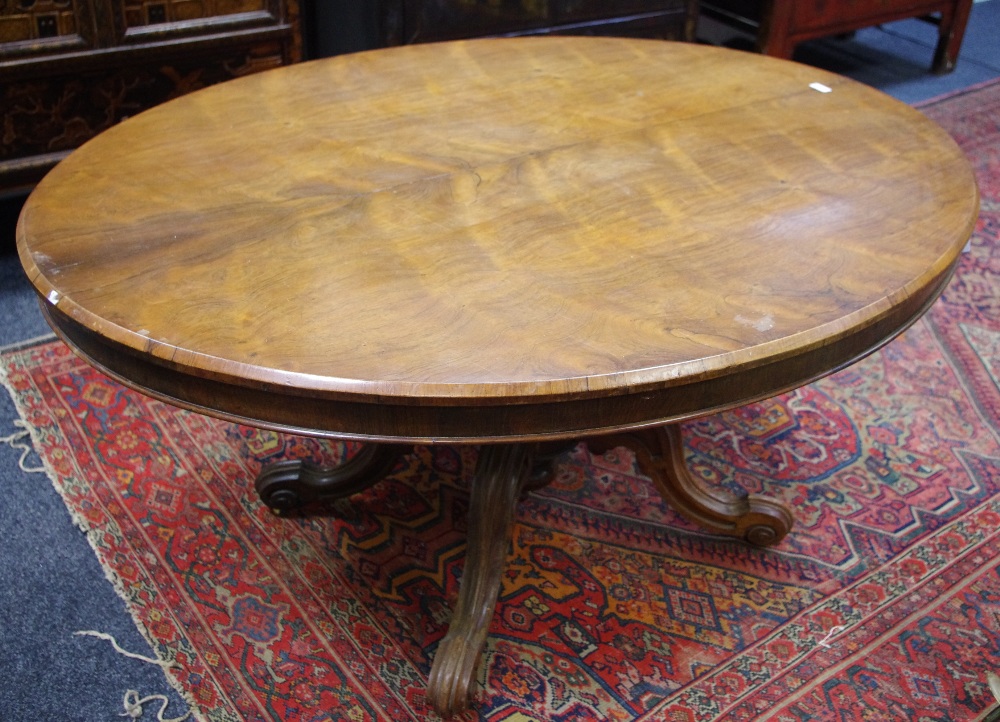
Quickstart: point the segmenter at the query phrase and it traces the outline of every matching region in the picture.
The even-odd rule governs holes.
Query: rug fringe
[[[138,691],[130,689],[126,691],[123,701],[125,712],[121,715],[135,719],[141,718],[144,712],[143,706],[149,702],[160,700],[162,704],[157,714],[157,722],[183,722],[191,716],[190,710],[182,716],[166,719],[164,715],[170,701],[167,696],[160,694],[149,695],[141,698]],[[181,666],[176,662],[152,658],[123,649],[111,634],[91,630],[83,630],[72,633],[76,636],[90,636],[109,641],[116,652],[131,659],[135,659],[158,666],[165,670],[169,668]]]
[[[18,465],[21,470],[28,473],[45,473],[45,467],[28,467],[25,462],[28,454],[35,450],[33,446],[19,442],[23,439],[30,437],[30,433],[27,429],[27,425],[21,418],[13,421],[14,426],[22,428],[22,431],[10,435],[5,437],[0,437],[0,442],[8,445],[14,450],[22,450]]]
[[[176,661],[162,660],[127,651],[120,646],[115,638],[111,635],[106,633],[90,630],[82,630],[73,633],[74,636],[90,636],[109,641],[112,645],[116,652],[130,658],[139,660],[159,666],[164,669],[181,666]]]
[[[158,722],[183,722],[191,716],[190,710],[181,717],[171,718],[166,718],[163,716],[169,703],[169,699],[164,695],[150,695],[140,698],[139,693],[135,690],[128,690],[125,695],[123,702],[126,712],[119,716],[125,716],[135,719],[139,719],[143,714],[143,705],[152,701],[163,701],[157,715]]]
[[[44,472],[61,500],[74,525],[82,531],[103,572],[106,579],[123,602],[129,616],[139,633],[151,648],[156,649],[156,642],[148,636],[135,610],[129,603],[129,598],[121,581],[101,558],[95,536],[98,530],[90,525],[71,505],[57,482],[58,475],[44,455],[38,454],[42,465],[37,474]],[[30,452],[40,447],[37,429],[27,421],[26,411],[8,378],[8,373],[4,367],[0,365],[0,383],[6,390],[12,401],[15,411],[19,418],[14,420],[14,425],[24,430],[13,434],[19,439],[26,435],[31,444]],[[192,716],[196,722],[210,722],[208,718],[197,706],[192,695],[185,690],[179,680],[172,672],[170,667],[160,665],[168,684],[189,707],[188,715]],[[6,353],[16,353],[32,346],[41,344],[25,342],[23,347]],[[162,722],[180,722],[162,719],[163,707],[157,717]],[[126,691],[126,714],[128,714],[128,701],[129,695]]]

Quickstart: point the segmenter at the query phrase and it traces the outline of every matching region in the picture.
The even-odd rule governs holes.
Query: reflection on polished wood
[[[917,111],[845,78],[774,59],[688,44],[601,38],[518,38],[407,46],[287,67],[185,96],[115,127],[56,167],[26,203],[18,230],[19,254],[33,282],[66,335],[103,348],[107,365],[144,365],[142,385],[198,409],[276,427],[363,439],[443,442],[577,437],[685,418],[765,397],[816,378],[871,351],[916,318],[942,288],[975,221],[978,196],[968,162],[946,134]]]
[[[629,446],[670,503],[709,529],[763,545],[777,543],[792,524],[787,508],[757,497],[737,499],[704,487],[684,468],[677,422],[793,389],[870,353],[912,323],[941,293],[975,224],[979,199],[970,165],[951,138],[917,111],[846,78],[771,58],[694,45],[624,39],[548,37],[417,45],[342,56],[263,73],[190,94],[120,124],[62,161],[27,200],[17,229],[18,252],[51,324],[84,358],[128,385],[181,407],[269,429],[386,444],[484,444],[485,453],[473,484],[469,557],[455,621],[435,660],[428,700],[441,713],[464,706],[491,611],[517,496],[550,477],[547,458],[572,440]],[[341,495],[377,479],[389,457],[373,455],[342,471],[285,465],[264,472],[264,494]]]

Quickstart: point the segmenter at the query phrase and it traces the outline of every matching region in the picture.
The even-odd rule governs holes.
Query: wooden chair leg
[[[942,11],[939,29],[939,37],[932,65],[932,71],[936,74],[945,74],[954,70],[958,57],[971,9],[972,0],[956,0],[949,9]]]

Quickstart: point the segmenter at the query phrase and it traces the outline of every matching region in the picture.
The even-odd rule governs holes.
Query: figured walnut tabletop
[[[950,137],[915,110],[847,79],[784,61],[703,46],[623,39],[521,38],[409,46],[317,61],[247,77],[183,97],[128,120],[77,150],[41,183],[25,205],[18,229],[18,251],[54,328],[84,356],[124,382],[178,405],[264,427],[373,442],[348,470],[286,466],[263,472],[257,487],[272,505],[327,487],[346,494],[382,475],[402,443],[484,443],[472,489],[468,560],[453,623],[435,658],[427,697],[445,715],[464,707],[493,608],[515,502],[524,485],[545,482],[544,464],[562,441],[586,438],[593,449],[628,443],[668,500],[711,529],[765,544],[778,542],[792,524],[789,509],[761,498],[737,499],[699,485],[684,468],[678,421],[782,392],[834,370],[880,346],[917,318],[942,290],[976,221],[978,196],[970,167]]]

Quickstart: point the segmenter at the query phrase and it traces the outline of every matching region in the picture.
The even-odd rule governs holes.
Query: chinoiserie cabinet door
[[[697,0],[382,0],[382,21],[384,44],[400,44],[485,36],[554,33],[589,34],[614,34],[684,40],[692,40],[698,5]]]
[[[302,51],[298,0],[0,0],[0,193],[29,189],[58,161],[83,142],[125,118],[174,97],[234,77],[300,60]]]

